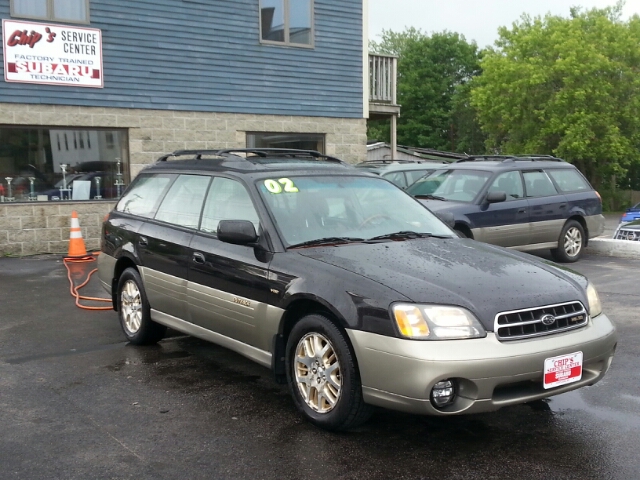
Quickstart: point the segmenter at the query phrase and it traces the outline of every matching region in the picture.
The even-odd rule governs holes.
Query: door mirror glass
[[[486,197],[486,201],[489,203],[495,203],[502,202],[506,201],[506,193],[503,191],[492,191],[494,192],[489,192]]]
[[[451,228],[453,229],[455,226],[455,219],[453,213],[449,212],[435,212],[436,216],[447,225]]]
[[[217,236],[219,240],[228,243],[242,245],[248,245],[256,242],[258,238],[254,225],[251,221],[243,220],[220,220],[217,229]]]

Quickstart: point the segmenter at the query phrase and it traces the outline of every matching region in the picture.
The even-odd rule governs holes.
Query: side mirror
[[[221,220],[218,225],[217,230],[217,235],[219,240],[228,243],[242,245],[249,245],[255,243],[258,238],[254,225],[252,222],[245,220]]]
[[[455,219],[453,213],[449,212],[438,212],[436,213],[435,213],[437,217],[451,228],[453,229],[455,226]]]
[[[486,196],[486,202],[489,203],[497,203],[506,201],[506,193],[502,191],[492,191],[494,192],[489,192]]]

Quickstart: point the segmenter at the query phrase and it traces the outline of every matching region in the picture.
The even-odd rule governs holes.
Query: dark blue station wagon
[[[563,262],[573,262],[579,259],[590,238],[601,235],[605,229],[601,198],[576,167],[558,158],[545,156],[483,156],[464,159],[435,171],[419,180],[407,189],[408,193],[417,198],[431,210],[440,215],[445,212],[453,214],[456,230],[462,235],[484,242],[525,251],[549,249],[556,260]]]

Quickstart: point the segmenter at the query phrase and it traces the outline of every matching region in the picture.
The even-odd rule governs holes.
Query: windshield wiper
[[[365,240],[363,238],[349,237],[326,237],[324,238],[316,239],[303,242],[297,244],[291,245],[287,248],[294,248],[310,246],[330,245],[335,244],[345,244],[350,243],[361,242]]]
[[[418,194],[413,197],[420,199],[425,199],[436,200],[445,201],[447,200],[443,197],[430,194],[421,194],[423,195]]]
[[[388,240],[401,240],[405,239],[426,238],[451,238],[448,236],[435,235],[430,233],[421,233],[413,231],[399,231],[391,233],[377,236],[367,239],[366,242],[374,242]]]

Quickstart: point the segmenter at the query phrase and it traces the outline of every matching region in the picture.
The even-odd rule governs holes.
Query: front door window
[[[512,172],[506,172],[501,174],[496,177],[489,188],[489,192],[505,192],[507,201],[511,201],[516,199],[520,199],[524,197],[524,191],[521,177],[519,171],[514,171]]]

